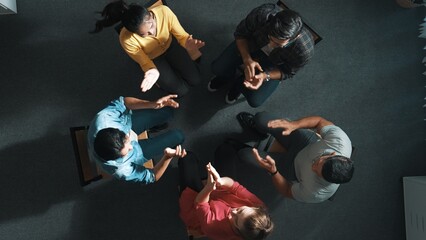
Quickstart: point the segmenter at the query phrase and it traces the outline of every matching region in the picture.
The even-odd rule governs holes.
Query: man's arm
[[[288,198],[293,198],[292,192],[291,189],[292,186],[290,182],[285,179],[278,171],[277,173],[272,176],[272,181],[274,185],[278,192],[279,192],[284,196]]]
[[[284,178],[277,170],[275,162],[269,155],[264,158],[261,157],[258,152],[257,149],[253,148],[253,154],[259,165],[269,172],[270,175],[272,175],[272,181],[276,189],[283,195],[288,198],[293,198],[291,190],[291,183]]]
[[[161,98],[154,102],[140,99],[132,97],[125,97],[124,99],[124,103],[127,108],[132,110],[143,109],[159,109],[167,106],[175,108],[179,108],[179,104],[173,99],[177,97],[177,95],[168,95],[166,96]]]
[[[236,41],[236,45],[240,53],[242,59],[245,65],[247,61],[248,62],[253,61],[250,54],[249,50],[248,43],[247,39],[243,38],[237,38]]]
[[[181,145],[177,145],[176,149],[167,148],[164,150],[164,154],[161,160],[154,166],[153,171],[155,175],[155,180],[158,181],[162,176],[173,158],[174,157],[184,157],[186,154],[186,150],[181,147]]]
[[[297,129],[306,128],[311,128],[316,129],[316,132],[320,133],[321,129],[326,126],[330,125],[334,125],[333,123],[319,116],[309,116],[311,117],[307,117],[294,121],[289,121],[285,119],[282,119],[272,120],[268,122],[268,127],[273,128],[282,128],[285,130],[281,133],[284,135],[288,135],[293,131]]]
[[[242,60],[244,64],[244,68],[245,80],[248,81],[252,79],[256,74],[256,70],[262,72],[263,70],[259,63],[251,58],[250,52],[249,50],[248,43],[247,39],[241,38],[237,38],[236,40],[236,44],[242,58]]]
[[[309,116],[311,117],[306,117],[295,121],[295,123],[297,127],[297,129],[304,128],[309,128],[316,129],[316,132],[320,133],[321,129],[326,126],[330,125],[334,125],[333,123],[319,116]]]
[[[149,109],[154,108],[155,103],[147,100],[144,100],[132,97],[125,97],[124,99],[124,103],[127,108],[131,110],[144,109]]]

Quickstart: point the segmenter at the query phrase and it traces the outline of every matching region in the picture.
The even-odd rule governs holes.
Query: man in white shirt
[[[272,134],[275,138],[287,151],[283,154],[285,158],[286,170],[287,174],[281,175],[276,166],[275,160],[268,155],[264,158],[260,156],[257,149],[242,149],[239,153],[240,158],[245,158],[254,157],[260,166],[267,170],[271,174],[273,183],[277,190],[286,197],[294,199],[301,202],[312,203],[317,203],[322,202],[330,198],[337,190],[340,184],[350,182],[354,171],[354,165],[352,160],[350,159],[352,150],[351,141],[343,130],[329,121],[321,117],[317,116],[306,117],[295,121],[286,120],[265,112],[261,112],[254,116],[248,113],[240,113],[238,118],[243,126],[254,128],[259,132]],[[320,137],[315,132],[307,129],[310,128],[316,130]]]

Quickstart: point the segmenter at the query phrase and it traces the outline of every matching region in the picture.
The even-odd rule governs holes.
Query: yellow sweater
[[[181,46],[184,47],[189,34],[184,30],[176,16],[167,6],[161,5],[148,10],[153,12],[155,16],[157,25],[157,36],[142,37],[135,33],[133,33],[124,28],[120,31],[120,43],[122,47],[132,59],[138,63],[144,72],[152,68],[156,68],[152,60],[165,52],[170,46],[172,39],[172,35],[176,38]]]

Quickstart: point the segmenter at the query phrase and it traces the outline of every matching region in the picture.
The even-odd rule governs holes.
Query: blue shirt
[[[133,149],[129,151],[127,155],[117,159],[104,160],[96,154],[93,147],[95,138],[99,131],[106,128],[116,128],[128,135],[130,135],[132,124],[132,118],[131,120],[132,111],[126,108],[124,101],[124,97],[121,96],[119,99],[114,100],[106,107],[98,113],[92,121],[88,130],[88,147],[89,157],[100,165],[104,171],[120,179],[127,181],[141,182],[142,183],[147,184],[155,182],[155,175],[153,171],[144,167],[143,164],[148,160],[144,157],[142,149],[136,140],[131,139],[131,144]]]

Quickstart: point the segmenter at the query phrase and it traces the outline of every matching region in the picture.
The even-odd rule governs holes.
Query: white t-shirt
[[[316,142],[308,145],[298,153],[295,159],[294,164],[296,176],[298,180],[292,184],[292,193],[295,200],[308,203],[316,203],[324,201],[331,197],[337,191],[339,184],[330,183],[315,173],[312,169],[312,165],[314,160],[323,155],[331,154],[332,152],[336,152],[336,154],[350,158],[352,150],[351,141],[343,130],[337,126],[333,125],[328,125],[321,129],[320,134],[322,138]]]

